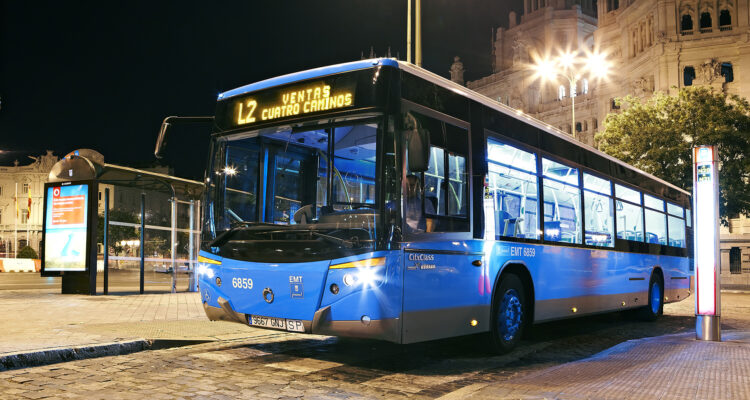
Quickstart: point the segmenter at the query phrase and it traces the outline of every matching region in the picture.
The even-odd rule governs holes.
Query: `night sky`
[[[152,2],[89,2],[40,2],[0,0],[0,165],[9,165],[17,158],[23,165],[31,161],[25,155],[38,155],[49,149],[59,156],[78,148],[92,148],[104,154],[106,162],[142,167],[154,162],[153,149],[161,121],[168,115],[195,116],[212,114],[218,92],[278,75],[331,64],[357,60],[373,46],[378,56],[383,56],[390,45],[393,56],[406,57],[406,0],[245,1],[205,2],[194,1]],[[520,10],[521,0],[423,0],[423,67],[447,77],[454,55],[460,56],[465,65],[467,81],[490,74],[491,28],[507,25],[509,9]],[[174,167],[177,175],[200,180],[205,163],[209,126],[175,129],[164,162]]]

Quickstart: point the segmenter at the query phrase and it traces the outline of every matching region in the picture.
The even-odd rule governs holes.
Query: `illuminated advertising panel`
[[[712,146],[694,147],[694,195],[695,237],[696,314],[709,316],[718,315],[718,264],[719,260],[718,249],[718,171],[716,159],[716,147]]]
[[[44,261],[43,266],[45,272],[81,272],[86,270],[89,204],[89,184],[68,184],[70,185],[47,186],[45,192],[45,219]]]

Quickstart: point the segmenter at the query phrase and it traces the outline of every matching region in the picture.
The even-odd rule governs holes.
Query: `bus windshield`
[[[231,258],[258,261],[281,261],[288,258],[299,258],[304,260],[332,258],[374,249],[380,212],[376,194],[378,120],[325,127],[283,128],[219,138],[215,146],[211,190],[215,236],[212,245]]]

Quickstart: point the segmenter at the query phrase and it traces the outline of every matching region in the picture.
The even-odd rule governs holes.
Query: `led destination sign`
[[[342,91],[332,95],[331,86],[326,84],[317,84],[312,86],[289,90],[280,92],[281,103],[259,104],[255,98],[247,98],[236,102],[236,125],[243,125],[251,124],[257,121],[264,121],[310,113],[348,107],[353,104],[353,93],[349,91]]]
[[[381,95],[385,93],[386,85],[379,84],[386,78],[382,72],[378,80],[373,80],[373,71],[365,69],[276,88],[269,88],[246,94],[242,94],[218,100],[215,120],[217,127],[223,130],[251,127],[325,113],[339,112],[358,108],[378,106]]]

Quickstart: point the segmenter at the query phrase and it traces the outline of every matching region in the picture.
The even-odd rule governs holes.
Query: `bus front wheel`
[[[492,316],[492,328],[490,334],[490,340],[493,350],[498,353],[507,353],[516,347],[522,336],[528,317],[528,307],[526,295],[522,282],[516,275],[510,274],[503,277],[493,299]]]
[[[663,314],[664,296],[664,285],[662,277],[659,273],[652,273],[649,284],[648,301],[648,305],[641,310],[641,318],[647,321],[654,321]]]

